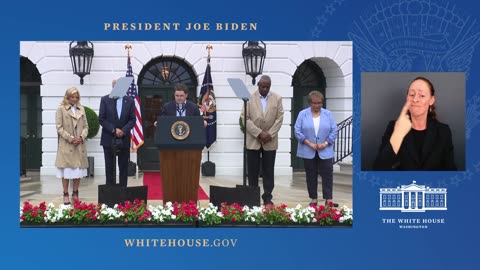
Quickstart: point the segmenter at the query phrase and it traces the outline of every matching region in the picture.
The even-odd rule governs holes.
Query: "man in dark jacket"
[[[127,186],[128,163],[130,154],[130,131],[134,126],[136,121],[134,100],[130,96],[116,97],[111,97],[107,95],[101,98],[99,113],[99,121],[102,128],[101,139],[100,143],[104,149],[106,181],[106,185],[112,185],[116,183],[114,171],[114,151],[118,157],[119,176],[120,184],[123,188]],[[116,84],[115,79],[112,83],[112,87]]]

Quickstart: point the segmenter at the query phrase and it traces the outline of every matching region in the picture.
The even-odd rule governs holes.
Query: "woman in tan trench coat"
[[[80,94],[77,88],[72,87],[67,90],[63,99],[56,112],[56,125],[58,136],[58,147],[55,165],[57,168],[57,177],[62,178],[63,192],[63,201],[66,205],[70,204],[69,191],[68,193],[69,180],[73,178],[73,185],[72,200],[78,199],[78,191],[80,182],[80,178],[87,176],[87,170],[88,164],[85,140],[88,134],[88,124],[84,108],[80,103]]]

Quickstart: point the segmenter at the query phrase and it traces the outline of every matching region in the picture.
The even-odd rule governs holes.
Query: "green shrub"
[[[88,138],[90,139],[96,136],[99,130],[100,126],[98,116],[95,111],[86,106],[84,106],[88,124],[89,127],[87,139]]]
[[[240,115],[239,119],[239,123],[240,129],[242,133],[245,133],[244,121],[243,123],[242,118]]]

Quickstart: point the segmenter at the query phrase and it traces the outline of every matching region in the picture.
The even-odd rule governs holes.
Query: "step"
[[[38,193],[38,191],[20,191],[20,198],[22,198],[29,197]]]
[[[39,180],[35,180],[31,177],[21,176],[20,178],[20,182],[21,184],[33,182],[37,181]]]
[[[338,171],[333,173],[333,179],[334,185],[339,185],[351,187],[352,185],[352,181],[353,177],[351,172],[346,172]]]
[[[339,186],[352,187],[352,183],[353,177],[351,172],[334,171],[333,174],[333,180],[334,186],[337,185]],[[321,183],[321,178],[320,176],[318,177],[319,183]],[[300,174],[300,172],[294,172],[294,174]],[[303,177],[304,177],[304,173],[301,173]]]
[[[20,191],[36,190],[40,190],[41,188],[41,183],[37,181],[33,182],[22,183],[20,186]]]
[[[340,166],[340,171],[351,172],[353,171],[353,166],[352,162],[338,162],[339,168]]]

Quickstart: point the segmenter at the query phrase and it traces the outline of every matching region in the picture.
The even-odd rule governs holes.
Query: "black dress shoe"
[[[69,193],[67,192],[63,192],[63,195],[64,199],[66,198],[69,199]],[[65,202],[64,200],[64,206],[65,205],[70,205],[71,204],[70,201]]]

